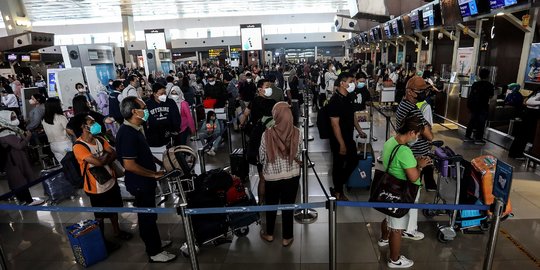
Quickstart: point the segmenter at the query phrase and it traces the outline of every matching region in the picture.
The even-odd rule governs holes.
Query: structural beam
[[[9,0],[5,1],[0,1],[0,12],[2,15],[7,34],[10,35],[20,34],[28,31],[32,31],[32,27],[30,19],[26,11],[25,5],[23,0]]]
[[[481,30],[482,29],[477,28],[476,31],[478,32],[475,32],[470,29],[468,29],[467,34],[468,35],[474,39],[480,38],[479,37]],[[457,26],[459,30],[464,30],[462,29],[468,28],[461,23],[457,25]],[[477,22],[480,21],[482,20],[477,20]]]
[[[514,16],[513,14],[509,13],[510,14],[505,14],[501,16],[504,18],[513,25],[517,27],[519,29],[526,33],[529,32],[533,32],[533,28],[530,26],[523,26],[523,21]],[[534,19],[532,20],[536,19],[536,16],[530,16]],[[536,8],[532,10],[536,10],[538,8]],[[535,27],[535,25],[532,26]]]
[[[522,88],[524,87],[525,75],[526,68],[528,64],[528,59],[532,42],[533,42],[534,34],[536,30],[536,26],[539,13],[539,8],[532,8],[529,12],[531,19],[529,26],[525,27],[522,25],[519,26],[523,29],[527,29],[530,31],[525,31],[521,54],[520,62],[516,81],[520,84]]]
[[[476,74],[476,71],[478,63],[479,54],[481,42],[480,38],[482,30],[482,25],[483,21],[481,20],[477,20],[476,23],[476,38],[474,38],[473,53],[472,57],[471,70],[472,73]]]
[[[430,31],[429,38],[429,44],[427,56],[427,64],[432,64],[433,47],[434,43],[434,31]]]
[[[456,31],[455,35],[449,35],[454,37],[452,38],[451,38],[454,42],[453,49],[451,72],[457,71],[457,59],[458,51],[460,43],[461,35],[461,31]]]

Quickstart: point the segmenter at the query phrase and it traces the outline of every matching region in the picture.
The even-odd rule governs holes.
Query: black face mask
[[[417,96],[416,98],[417,102],[421,102],[425,101],[426,97],[426,92],[424,91],[419,93],[417,92],[416,91]]]

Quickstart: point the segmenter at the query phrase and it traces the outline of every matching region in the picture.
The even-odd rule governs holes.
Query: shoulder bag
[[[392,150],[386,171],[376,170],[374,176],[373,182],[371,186],[369,202],[396,203],[414,203],[418,192],[419,186],[408,180],[402,180],[395,177],[388,173],[389,168],[399,149],[402,145],[398,145]],[[391,217],[400,218],[406,215],[409,211],[409,209],[395,208],[376,208],[374,209]]]

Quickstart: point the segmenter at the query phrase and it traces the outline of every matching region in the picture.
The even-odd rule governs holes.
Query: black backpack
[[[328,106],[323,106],[319,111],[317,117],[317,126],[319,133],[320,140],[321,139],[329,139],[332,133],[332,127],[331,125]]]
[[[75,156],[73,151],[69,151],[60,162],[63,168],[64,173],[69,182],[76,188],[82,188],[84,183],[83,172],[81,172],[80,166]],[[75,142],[72,146],[78,145],[82,145],[90,150],[87,145],[81,142]],[[95,137],[103,145],[104,143],[103,138]],[[83,171],[86,171],[88,163],[85,163],[85,168],[84,166]]]
[[[246,157],[249,164],[255,165],[259,165],[259,149],[261,144],[262,136],[266,129],[267,124],[274,118],[267,118],[266,122],[262,122],[262,119],[260,120],[254,125],[250,135],[250,139],[248,143],[247,151],[247,155]]]

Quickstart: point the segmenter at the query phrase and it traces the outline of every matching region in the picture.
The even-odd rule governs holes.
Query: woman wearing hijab
[[[34,179],[33,170],[28,159],[28,156],[26,152],[29,141],[32,136],[30,131],[24,132],[16,126],[20,124],[15,112],[4,110],[0,112],[0,151],[7,155],[5,164],[0,164],[6,172],[9,186],[12,191],[16,190],[15,195],[20,204],[29,205],[33,206],[42,204],[44,200],[33,200],[33,199],[28,188],[22,188]]]
[[[181,118],[180,139],[180,145],[186,145],[188,137],[196,134],[196,130],[193,118],[192,119],[191,111],[189,107],[189,103],[185,100],[183,92],[177,87],[173,87],[168,97],[173,100],[177,104],[180,114]]]
[[[300,130],[293,125],[293,118],[291,110],[287,102],[279,102],[274,105],[272,112],[275,123],[275,125],[264,132],[262,137],[259,155],[260,161],[263,166],[263,178],[265,190],[260,196],[264,196],[265,204],[269,205],[284,204],[291,204],[295,202],[299,185],[301,157],[301,135]],[[293,210],[284,210],[282,213],[282,245],[286,247],[290,246],[294,240],[293,235]],[[264,241],[271,242],[274,240],[274,230],[277,211],[266,212],[266,231],[261,230],[260,235]]]

